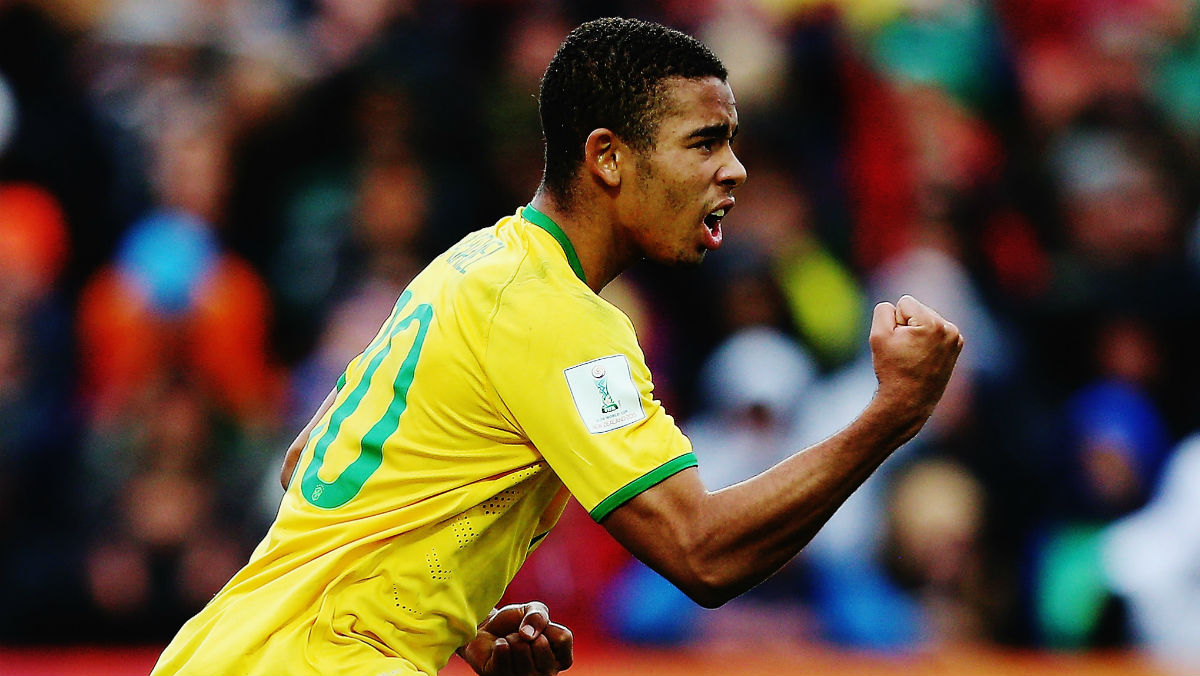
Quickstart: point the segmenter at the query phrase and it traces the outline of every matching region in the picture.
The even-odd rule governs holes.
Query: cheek
[[[659,182],[659,195],[657,201],[661,210],[669,211],[669,217],[673,221],[686,219],[692,210],[690,207],[695,198],[694,190],[690,189],[683,181],[673,180],[665,178]]]
[[[695,188],[678,168],[684,165],[682,158],[670,156],[648,165],[639,176],[639,190],[652,207],[677,209],[686,205]]]

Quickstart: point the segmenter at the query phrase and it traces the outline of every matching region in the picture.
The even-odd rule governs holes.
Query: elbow
[[[696,560],[689,557],[690,563],[684,572],[671,581],[695,603],[707,609],[715,609],[740,595],[744,590],[739,584],[740,580],[728,574],[728,566],[718,561],[706,560]]]
[[[704,608],[709,609],[715,609],[720,607],[736,596],[735,595],[725,594],[721,590],[708,588],[702,589],[694,588],[692,589],[683,589],[684,593],[694,602]]]

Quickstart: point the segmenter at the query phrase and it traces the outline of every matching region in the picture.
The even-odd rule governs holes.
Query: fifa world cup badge
[[[590,433],[597,434],[615,430],[645,419],[646,413],[642,406],[638,386],[634,381],[628,358],[622,354],[615,354],[575,365],[564,370],[567,385],[582,421]]]
[[[609,391],[605,368],[601,365],[596,365],[591,371],[594,383],[601,397],[601,413],[609,413],[618,409],[620,404],[612,397]]]

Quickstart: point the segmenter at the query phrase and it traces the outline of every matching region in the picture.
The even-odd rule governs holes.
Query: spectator
[[[64,213],[57,199],[41,186],[30,183],[0,182],[0,259],[6,262],[0,266],[0,540],[7,543],[0,552],[0,580],[11,593],[12,612],[0,614],[0,636],[35,638],[53,630],[49,618],[59,613],[68,614],[75,604],[78,526],[72,521],[70,478],[78,456],[77,422],[71,408],[72,382],[70,315],[62,289],[62,274],[72,251]]]
[[[1197,566],[1200,561],[1200,524],[1196,523],[1200,511],[1196,502],[1200,492],[1200,438],[1193,436],[1185,440],[1172,452],[1157,491],[1145,507],[1116,521],[1102,532],[1099,553],[1105,581],[1128,604],[1132,630],[1139,644],[1146,647],[1172,670],[1193,670],[1200,662],[1200,622],[1196,616],[1198,605]]]
[[[1045,645],[1066,648],[1123,644],[1128,641],[1122,607],[1110,593],[1100,568],[1101,536],[1105,525],[1140,508],[1156,486],[1161,466],[1169,447],[1165,425],[1152,402],[1138,388],[1124,383],[1100,382],[1081,390],[1067,403],[1066,414],[1069,430],[1068,455],[1061,480],[1062,498],[1057,515],[1051,517],[1033,543],[1031,580],[1035,621]]]

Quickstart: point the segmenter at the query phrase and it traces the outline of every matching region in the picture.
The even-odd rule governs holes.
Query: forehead
[[[689,134],[696,129],[723,124],[736,128],[738,119],[735,99],[727,82],[715,77],[689,79],[676,77],[664,81],[663,96],[666,102],[659,126],[659,134]]]

